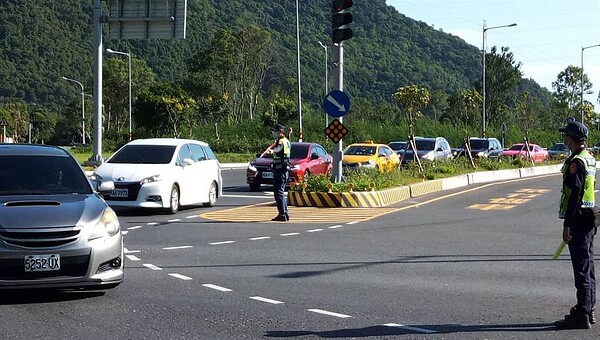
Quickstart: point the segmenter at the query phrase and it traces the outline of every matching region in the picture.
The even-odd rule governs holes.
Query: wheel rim
[[[173,187],[171,193],[170,204],[171,202],[171,210],[173,211],[177,211],[179,206],[179,195],[178,191],[176,187]]]
[[[210,187],[209,194],[209,203],[214,204],[216,201],[217,192],[215,183],[213,182]]]

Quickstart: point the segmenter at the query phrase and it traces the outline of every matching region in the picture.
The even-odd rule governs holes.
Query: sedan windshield
[[[293,159],[302,159],[306,158],[308,153],[309,145],[303,144],[292,144],[290,152],[290,158]]]
[[[419,150],[434,150],[435,145],[435,141],[433,140],[416,140],[416,149]]]
[[[352,155],[369,156],[375,155],[377,148],[376,146],[349,146],[344,152],[344,154],[348,155]]]
[[[470,145],[471,149],[487,149],[488,147],[489,141],[485,140],[477,139],[473,139],[471,140],[470,141]]]
[[[517,144],[512,146],[511,147],[509,150],[517,151],[524,150],[528,149],[522,144]],[[534,151],[534,148],[531,144],[529,147],[529,151]]]
[[[71,158],[64,156],[44,156],[4,155],[0,157],[0,195],[37,195],[60,194],[92,194],[92,189],[87,179],[78,164]]]
[[[176,146],[166,145],[126,145],[107,161],[107,163],[122,163],[145,164],[169,164],[173,158],[173,156]]]

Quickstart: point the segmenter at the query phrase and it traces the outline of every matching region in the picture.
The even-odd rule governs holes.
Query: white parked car
[[[155,138],[134,140],[126,144],[95,170],[91,178],[98,183],[105,181],[113,181],[116,187],[111,193],[103,195],[106,202],[113,207],[163,208],[174,214],[179,210],[180,206],[202,204],[206,206],[213,206],[222,193],[222,180],[220,164],[210,146],[204,142],[193,140],[169,138]]]

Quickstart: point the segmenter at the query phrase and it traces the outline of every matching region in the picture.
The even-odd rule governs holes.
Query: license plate
[[[273,178],[273,173],[271,172],[263,172],[262,174],[262,178]]]
[[[128,197],[128,189],[126,188],[115,188],[110,195],[112,197]]]
[[[60,254],[49,254],[47,255],[26,255],[24,259],[24,266],[25,272],[51,271],[55,271],[60,269]]]

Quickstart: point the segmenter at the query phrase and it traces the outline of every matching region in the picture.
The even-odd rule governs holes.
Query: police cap
[[[274,124],[274,125],[271,130],[274,131],[283,131],[281,132],[285,131],[285,126],[281,124]]]
[[[583,123],[573,120],[568,120],[568,124],[564,127],[559,129],[560,132],[575,138],[582,139],[587,139],[588,135],[588,129]]]

